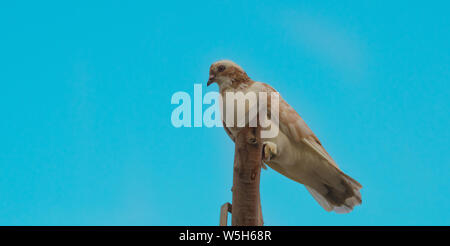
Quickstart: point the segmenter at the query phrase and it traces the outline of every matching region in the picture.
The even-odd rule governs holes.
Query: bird
[[[280,95],[278,100],[279,106],[278,126],[278,135],[268,138],[262,138],[263,146],[262,158],[264,163],[277,172],[294,181],[303,184],[316,201],[328,212],[333,211],[337,213],[350,213],[354,207],[363,203],[360,191],[362,184],[343,172],[325,149],[320,141],[300,116]],[[249,92],[260,93],[279,93],[273,88],[269,84],[252,80],[242,68],[234,62],[229,60],[220,60],[210,65],[207,87],[216,82],[219,87],[219,91],[223,101],[221,107],[222,117],[228,117],[224,113],[226,104],[225,99],[225,93]],[[222,119],[224,128],[229,137],[234,141],[240,128],[235,125],[227,125],[224,118]]]

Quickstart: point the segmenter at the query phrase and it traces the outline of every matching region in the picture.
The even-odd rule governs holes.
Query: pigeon
[[[278,101],[279,112],[278,124],[270,124],[278,128],[278,133],[275,137],[263,138],[263,162],[275,171],[296,182],[303,184],[316,201],[327,211],[333,211],[337,213],[349,213],[356,205],[360,205],[362,201],[360,190],[362,185],[342,171],[325,149],[322,144],[300,116],[280,95]],[[259,93],[263,92],[267,94],[274,93],[280,94],[267,83],[253,81],[239,65],[229,60],[220,60],[210,65],[208,86],[214,83],[218,84],[221,97],[223,101],[221,107],[222,117],[228,117],[224,114],[226,102],[226,93]],[[225,119],[222,119],[224,128],[229,137],[234,141],[240,128],[236,124],[227,126]],[[270,120],[270,114],[267,118]]]

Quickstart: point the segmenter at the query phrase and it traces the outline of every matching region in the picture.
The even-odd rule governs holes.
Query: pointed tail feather
[[[361,204],[362,200],[360,191],[359,191],[362,187],[358,182],[347,175],[343,173],[341,173],[346,188],[345,192],[340,191],[329,186],[325,184],[322,184],[322,188],[321,190],[326,192],[321,192],[309,186],[305,185],[307,189],[317,202],[327,211],[334,211],[337,213],[348,213],[353,210],[354,207]]]

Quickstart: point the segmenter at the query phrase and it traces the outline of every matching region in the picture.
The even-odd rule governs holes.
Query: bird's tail
[[[360,205],[362,201],[360,190],[363,187],[358,182],[349,176],[345,174],[339,170],[340,180],[340,185],[335,185],[331,186],[324,183],[321,184],[317,187],[313,188],[305,185],[307,189],[317,202],[327,211],[334,211],[337,213],[347,213],[353,210],[356,205]]]

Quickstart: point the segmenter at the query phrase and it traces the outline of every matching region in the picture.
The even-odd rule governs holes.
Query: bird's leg
[[[272,142],[267,141],[263,143],[263,161],[267,163],[269,161],[274,158],[277,154],[277,146],[276,144]]]

